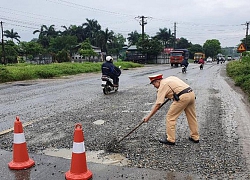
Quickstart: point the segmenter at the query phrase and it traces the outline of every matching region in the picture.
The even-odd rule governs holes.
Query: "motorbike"
[[[113,79],[112,79],[108,76],[103,75],[101,78],[102,79],[102,83],[101,86],[103,90],[103,93],[106,95],[112,92],[114,92],[118,91],[118,87],[113,85]]]
[[[103,93],[106,95],[112,92],[114,92],[118,91],[118,86],[114,86],[113,79],[106,75],[102,75],[101,80],[102,78],[102,82],[101,86],[103,90]],[[118,75],[119,77],[121,73],[120,68],[121,70],[121,66],[117,67],[119,68],[115,67],[117,72],[119,72]]]
[[[203,64],[200,64],[200,70],[203,70]]]
[[[183,64],[182,67],[182,73],[186,73],[186,68]]]

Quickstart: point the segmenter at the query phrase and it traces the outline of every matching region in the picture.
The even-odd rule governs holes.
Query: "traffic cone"
[[[18,115],[14,123],[14,133],[13,152],[13,159],[12,161],[8,163],[9,168],[18,170],[25,169],[29,168],[35,164],[35,162],[31,159],[29,158],[25,138],[23,131],[22,123],[20,121]]]
[[[92,178],[92,173],[91,171],[87,169],[86,156],[84,142],[84,137],[81,124],[77,124],[75,125],[74,138],[72,154],[71,163],[71,167],[69,171],[65,173],[65,176],[66,180],[88,180]]]

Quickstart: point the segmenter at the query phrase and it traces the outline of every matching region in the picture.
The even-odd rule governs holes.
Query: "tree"
[[[120,55],[121,56],[123,55],[119,54],[123,47],[125,42],[126,42],[126,39],[122,36],[124,35],[117,33],[119,34],[114,35],[113,38],[112,44],[111,47],[108,48],[110,53],[110,54],[114,54],[117,55],[117,59]]]
[[[43,54],[44,50],[41,44],[33,41],[29,41],[31,42],[20,42],[19,47],[19,53],[26,56],[26,58],[28,57],[32,59],[35,55],[36,56],[40,54]]]
[[[111,43],[111,46],[114,39],[114,33],[113,31],[109,31],[107,27],[105,30],[105,31],[100,30],[96,37],[97,43],[96,41],[96,45],[100,47],[102,50],[102,51],[107,53],[108,55],[108,44],[110,45]]]
[[[21,38],[16,31],[15,33],[13,29],[10,30],[12,31],[6,30],[4,32],[4,36],[7,38],[11,38],[12,42],[13,40],[14,39],[19,42],[20,42],[19,38]]]
[[[169,30],[166,28],[161,29],[160,27],[159,32],[157,32],[155,37],[153,38],[156,38],[161,41],[164,46],[165,47],[169,47],[171,38],[172,36],[171,30],[169,28]]]
[[[67,28],[66,26],[62,26],[65,30],[61,32],[61,34],[62,36],[67,35],[76,36],[77,38],[77,42],[80,43],[84,41],[87,37],[86,38],[86,34],[85,30],[86,31],[83,26],[84,25],[79,26],[73,25],[71,25]]]
[[[176,48],[177,49],[186,49],[190,47],[191,47],[191,43],[189,42],[188,41],[188,40],[182,37],[177,41]]]
[[[77,45],[77,38],[74,36],[66,35],[68,36],[60,36],[53,38],[52,37],[49,45],[49,50],[52,52],[57,53],[59,51],[64,50],[62,49],[69,50],[70,50]]]
[[[97,54],[97,52],[96,54],[91,46],[89,39],[86,39],[81,45],[81,47],[78,51],[78,52],[81,56],[88,57],[89,59],[90,62],[90,57],[92,56],[96,56]]]
[[[34,34],[39,33],[38,42],[41,43],[44,48],[48,48],[50,39],[51,38],[58,36],[58,32],[56,30],[55,32],[54,26],[56,25],[50,25],[48,28],[46,25],[42,25],[40,29],[41,30],[36,30],[32,33]]]
[[[138,43],[140,36],[140,35],[136,30],[128,34],[128,38],[127,39],[129,43],[129,45],[134,45]]]
[[[199,52],[203,52],[204,53],[203,47],[199,44],[196,44],[192,45],[191,43],[191,47],[188,48],[189,52],[189,56],[192,60],[193,58],[195,53]]]
[[[101,27],[97,20],[91,19],[93,20],[91,20],[87,18],[86,21],[88,21],[81,26],[85,27],[86,37],[89,38],[91,44],[95,46],[97,46],[96,38],[97,38],[98,33],[101,29]]]
[[[143,40],[141,38],[140,40],[137,44],[137,49],[142,52],[142,53],[147,55],[147,59],[148,58],[152,56],[158,57],[157,56],[158,54],[163,51],[164,46],[162,45],[160,41],[156,39],[151,39],[147,38]]]
[[[204,51],[206,56],[209,57],[209,56],[213,58],[219,53],[221,53],[221,48],[219,40],[215,39],[211,39],[213,40],[206,40],[206,41],[203,46]]]
[[[75,36],[66,35],[64,36],[60,36],[53,38],[51,38],[49,46],[49,51],[52,52],[52,53],[54,57],[52,58],[58,62],[65,62],[70,61],[70,56],[72,47],[75,47],[77,44],[77,37]]]
[[[16,45],[13,41],[9,40],[5,42],[5,46],[4,53],[5,51],[6,64],[11,63],[17,63],[18,49],[18,45]],[[2,48],[0,48],[0,57],[2,57]]]

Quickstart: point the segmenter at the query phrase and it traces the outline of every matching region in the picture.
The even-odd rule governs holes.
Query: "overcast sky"
[[[136,30],[141,33],[140,19],[137,17],[145,16],[147,23],[145,26],[145,33],[153,37],[160,29],[166,28],[174,32],[174,24],[176,21],[176,34],[177,38],[185,38],[193,44],[198,44],[203,45],[206,40],[213,39],[218,39],[223,47],[228,47],[237,46],[246,34],[246,22],[250,21],[249,7],[250,3],[249,0],[127,0],[123,1],[119,0],[111,0],[107,1],[103,0],[1,0],[0,9],[0,21],[2,21],[4,30],[9,30],[14,29],[21,37],[20,41],[29,41],[33,38],[37,38],[38,34],[33,35],[33,31],[41,28],[41,25],[49,26],[54,24],[56,30],[63,30],[60,26],[81,25],[86,22],[86,18],[97,20],[104,31],[107,28],[114,31],[116,34],[121,33],[126,39],[129,33]]]

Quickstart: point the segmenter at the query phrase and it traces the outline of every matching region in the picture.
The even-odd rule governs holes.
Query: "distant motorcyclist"
[[[203,58],[200,58],[198,64],[200,64],[204,65],[205,62]]]
[[[197,63],[200,64],[200,69],[202,70],[205,62],[203,58],[200,58],[199,62]]]
[[[116,67],[113,63],[113,58],[111,56],[107,56],[106,59],[106,63],[105,61],[102,65],[102,75],[107,76],[109,76],[112,80],[113,78],[113,85],[116,87],[118,87],[119,83],[119,77],[121,73],[121,72],[120,68]]]
[[[187,68],[189,64],[189,63],[187,59],[185,59],[181,62],[181,66],[184,66],[187,70]]]

